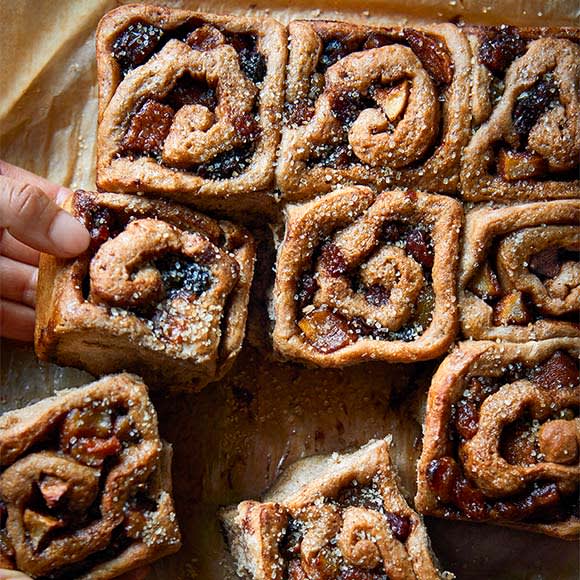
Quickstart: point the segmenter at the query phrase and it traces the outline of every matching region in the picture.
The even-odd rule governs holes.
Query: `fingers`
[[[28,342],[33,341],[34,333],[35,313],[34,309],[24,305],[6,300],[0,300],[0,336],[11,339]],[[4,580],[1,575],[0,580]]]
[[[27,306],[34,307],[38,272],[38,268],[0,255],[0,298],[23,304]]]
[[[0,580],[31,580],[30,577],[20,572],[13,570],[0,569]]]
[[[5,230],[0,230],[0,256],[5,256],[21,262],[35,266],[37,266],[39,262],[40,253],[32,248],[15,239],[10,233]]]
[[[70,190],[55,184],[41,177],[19,167],[10,164],[4,161],[0,160],[0,176],[3,175],[15,181],[22,183],[28,183],[40,189],[49,197],[54,200],[57,204],[61,205],[71,192]]]
[[[72,257],[82,253],[89,245],[89,235],[85,227],[58,206],[37,186],[0,175],[0,227],[6,228],[15,238],[37,250],[52,254],[61,257]]]

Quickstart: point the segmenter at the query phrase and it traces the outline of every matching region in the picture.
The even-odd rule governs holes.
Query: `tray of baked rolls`
[[[333,5],[227,2],[115,3],[96,0],[76,3],[23,2],[15,7],[2,42],[24,47],[3,68],[15,78],[1,102],[2,157],[75,190],[63,206],[89,230],[90,247],[75,259],[40,257],[34,348],[4,340],[0,416],[0,566],[10,578],[69,579],[150,578],[155,579],[360,580],[455,578],[578,578],[580,454],[580,178],[580,33],[575,2],[498,3],[376,2]],[[46,24],[30,32],[31,18]]]

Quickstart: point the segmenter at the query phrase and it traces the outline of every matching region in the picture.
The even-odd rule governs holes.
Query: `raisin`
[[[559,253],[557,248],[548,248],[532,256],[529,261],[529,269],[536,274],[548,278],[556,277],[560,273],[561,267],[561,263],[559,257]]]
[[[129,25],[115,40],[113,44],[112,51],[113,56],[119,64],[124,74],[142,64],[151,57],[157,48],[160,40],[163,34],[163,30],[152,25],[141,22],[136,22]]]
[[[306,273],[298,280],[296,296],[295,299],[297,300],[299,308],[301,309],[312,303],[315,294],[318,288],[318,284],[313,275]]]
[[[500,501],[496,502],[491,511],[491,516],[496,519],[511,521],[519,521],[530,518],[553,517],[557,514],[561,505],[561,497],[556,485],[553,482],[548,484],[541,484],[524,497],[513,500]]]
[[[377,329],[373,326],[368,324],[363,318],[356,316],[350,320],[350,326],[357,336],[363,336],[365,337],[370,336],[374,336]]]
[[[357,161],[350,145],[345,143],[346,144],[341,144],[333,148],[326,148],[320,152],[321,159],[319,164],[324,167],[330,167],[334,168],[347,167]]]
[[[347,272],[347,265],[344,257],[340,249],[336,244],[329,242],[324,245],[321,250],[321,254],[319,262],[319,266],[332,277],[339,277]]]
[[[450,54],[441,42],[430,36],[421,32],[411,29],[404,29],[403,34],[409,46],[422,63],[428,73],[438,84],[445,85],[450,84],[453,78],[454,69]]]
[[[333,116],[343,124],[347,126],[351,125],[355,121],[363,107],[362,104],[362,96],[360,92],[354,89],[344,91],[335,91],[329,94],[330,105]]]
[[[359,568],[354,568],[350,566],[346,566],[342,565],[340,569],[339,574],[336,578],[336,580],[385,580],[386,578],[382,565],[376,571],[363,570]]]
[[[186,105],[198,104],[203,106],[212,111],[217,107],[217,97],[215,89],[211,87],[205,82],[198,79],[194,79],[190,74],[183,74],[176,82],[170,93],[165,97],[164,102],[176,111]]]
[[[242,49],[239,54],[241,69],[250,80],[255,83],[259,83],[263,81],[267,72],[267,67],[265,59],[261,53],[251,49]]]
[[[224,43],[224,37],[218,29],[209,25],[203,25],[191,32],[187,37],[186,42],[193,50],[206,51],[216,48]]]
[[[250,146],[243,148],[236,148],[218,155],[210,162],[199,165],[196,170],[200,177],[211,179],[226,179],[231,177],[235,174],[239,175],[245,171],[253,154],[253,148]]]
[[[500,29],[493,32],[482,42],[479,53],[479,61],[483,64],[490,70],[498,75],[503,73],[515,58],[523,54],[526,48],[526,42],[520,36],[518,31],[515,27],[507,26],[502,26]]]
[[[301,125],[311,120],[314,114],[314,108],[306,103],[299,103],[296,102],[292,103],[285,103],[286,110],[285,112],[288,123],[292,125]]]
[[[393,43],[390,37],[385,34],[373,31],[368,34],[363,46],[363,49],[366,50],[382,47]]]
[[[351,37],[347,36],[340,39],[331,39],[325,42],[322,53],[319,60],[318,67],[317,66],[318,72],[324,73],[328,68],[349,54],[358,49],[359,42]]]
[[[160,153],[173,121],[174,111],[170,106],[162,104],[154,100],[148,99],[142,106],[131,118],[129,128],[122,142],[122,149],[127,152],[139,154],[145,154],[156,155]]]
[[[98,206],[95,202],[92,196],[79,189],[75,194],[74,207],[74,212],[80,219],[83,224],[89,232],[91,240],[90,245],[90,251],[95,252],[104,242],[117,233],[116,222],[115,217],[109,209]]]
[[[558,91],[557,87],[553,81],[542,80],[529,90],[520,95],[515,104],[513,112],[513,126],[515,131],[521,139],[522,144],[526,143],[531,130],[550,103],[550,102],[558,97]]]
[[[234,117],[232,121],[237,133],[241,138],[244,143],[249,143],[257,139],[261,132],[259,124],[254,115],[248,113],[246,114]]]
[[[396,514],[391,512],[386,512],[385,515],[390,528],[395,538],[401,542],[405,542],[409,536],[412,529],[412,524],[410,519],[408,516]]]
[[[408,233],[406,240],[406,249],[416,261],[426,268],[432,268],[434,261],[434,255],[431,238],[430,236],[426,231],[419,228],[415,228]]]
[[[310,313],[299,321],[298,325],[303,332],[305,337],[314,348],[324,353],[331,353],[345,347],[353,342],[355,338],[345,318],[339,314],[337,314],[325,309],[318,309]]]
[[[481,491],[475,487],[463,477],[456,482],[454,493],[455,499],[454,503],[469,519],[480,520],[487,518],[488,513],[487,507],[485,503],[485,499]]]
[[[533,373],[532,379],[534,383],[543,388],[550,389],[566,387],[571,387],[577,385],[579,380],[578,373],[578,364],[571,356],[562,350],[558,350],[547,360],[539,366],[537,370]]]
[[[455,493],[455,486],[461,475],[460,469],[454,460],[451,457],[445,456],[438,459],[432,460],[427,467],[426,474],[427,481],[429,486],[437,496],[440,501],[446,503],[452,503]]]
[[[384,287],[377,284],[365,288],[364,292],[365,298],[371,305],[378,307],[382,306],[388,303],[390,294],[386,291]]]
[[[388,242],[395,242],[399,240],[402,234],[403,227],[400,223],[396,222],[386,222],[382,228],[382,239]]]
[[[455,408],[455,427],[460,436],[465,440],[469,440],[477,433],[479,420],[479,410],[477,404],[473,401],[469,399],[461,399]]]
[[[182,294],[199,296],[211,286],[212,280],[210,270],[194,261],[188,260],[180,256],[175,256],[171,255],[159,260],[156,265],[160,271],[167,296],[171,298]]]

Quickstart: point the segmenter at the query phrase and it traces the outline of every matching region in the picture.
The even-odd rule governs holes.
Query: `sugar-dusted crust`
[[[317,456],[300,461],[289,468],[264,498],[264,502],[247,501],[221,512],[239,576],[254,580],[278,580],[289,577],[293,580],[311,577],[320,561],[344,560],[341,565],[356,573],[372,570],[388,573],[389,578],[420,579],[453,578],[451,573],[439,573],[421,517],[410,508],[399,489],[398,479],[391,464],[388,440],[375,440],[352,453]],[[290,555],[282,547],[297,528],[302,536],[301,547]],[[388,521],[408,523],[406,532],[402,537]],[[363,533],[368,540],[359,539]]]
[[[444,24],[421,27],[415,29],[371,27],[341,22],[311,21],[294,21],[289,24],[290,47],[287,79],[285,121],[276,176],[278,186],[287,201],[310,199],[319,193],[330,191],[336,184],[365,183],[386,187],[414,187],[432,192],[454,192],[457,188],[461,150],[467,142],[470,123],[469,94],[471,53],[467,39],[454,25]],[[394,98],[385,95],[385,87],[396,86],[404,92],[402,109],[393,112]],[[386,114],[393,116],[390,126]]]
[[[457,324],[456,285],[457,251],[462,220],[461,205],[448,197],[397,190],[376,194],[366,186],[352,187],[338,190],[308,203],[287,208],[285,237],[279,250],[274,292],[275,324],[273,335],[275,349],[285,357],[331,367],[354,364],[367,360],[410,362],[433,358],[443,353],[454,339]],[[306,332],[313,327],[324,327],[323,315],[327,318],[327,335],[332,335],[335,326],[344,340],[329,340],[333,344],[318,346],[318,334]],[[394,224],[399,229],[387,239],[386,229]],[[424,246],[414,246],[417,237],[425,242]],[[304,292],[309,283],[312,290]]]
[[[566,381],[559,380],[566,375],[554,371],[560,350],[573,360],[580,356],[580,339],[557,338],[550,340],[520,344],[479,341],[460,343],[442,363],[433,378],[427,401],[422,454],[418,466],[418,489],[414,504],[421,513],[447,518],[489,522],[546,534],[565,539],[576,539],[580,534],[580,520],[575,516],[572,507],[565,508],[564,497],[573,503],[578,491],[579,474],[578,457],[569,456],[569,460],[548,461],[544,427],[556,429],[554,452],[564,446],[564,431],[570,436],[577,452],[579,438],[577,407],[580,392],[577,370],[568,368]],[[524,517],[525,505],[540,510],[542,498],[546,502],[542,519],[531,511]],[[483,401],[475,393],[472,379],[483,386]],[[551,371],[547,373],[545,363],[551,360]],[[508,428],[512,425],[520,425],[520,431]]]
[[[272,203],[267,194],[258,192],[268,189],[273,182],[275,157],[279,139],[287,45],[285,28],[271,18],[226,16],[149,6],[122,6],[110,12],[102,19],[97,32],[97,54],[99,93],[99,119],[97,153],[97,184],[100,189],[127,192],[156,192],[183,202],[194,202],[205,206],[235,209]],[[185,105],[180,107],[172,100],[175,116],[160,152],[154,154],[127,154],[124,140],[133,117],[146,99],[167,100],[179,77],[190,74],[203,87],[206,82],[212,91],[213,104],[186,95]],[[129,25],[148,26],[152,35],[160,34],[161,38],[124,76],[123,63],[113,56],[115,42]],[[228,158],[229,174],[218,174],[209,166],[236,150],[235,157],[247,159],[236,166],[237,160]],[[249,66],[256,66],[258,77],[251,78],[254,72],[244,72],[240,58],[246,41],[254,44],[255,49],[245,53]],[[186,40],[196,30],[197,40]]]
[[[578,95],[578,85],[580,81],[580,35],[577,28],[514,28],[505,26],[496,28],[466,27],[474,55],[473,64],[473,78],[472,109],[475,132],[464,152],[461,170],[461,189],[463,198],[468,201],[501,200],[544,200],[579,197],[578,160],[580,156],[580,99]],[[516,170],[512,168],[510,177],[500,169],[499,150],[514,151],[537,157],[531,161],[538,166],[537,172],[524,170],[521,179],[516,178]],[[501,36],[513,52],[502,65],[495,69],[487,65],[490,41],[498,43]]]
[[[3,557],[3,566],[13,567],[34,577],[72,577],[89,580],[106,580],[143,566],[178,550],[181,542],[171,496],[171,448],[159,439],[156,413],[148,397],[146,385],[135,375],[122,374],[109,376],[85,386],[65,391],[27,407],[6,413],[0,417],[0,498],[7,513],[7,524],[0,532],[0,553]],[[93,412],[98,418],[91,422]]]
[[[577,320],[580,309],[580,267],[572,258],[558,257],[558,252],[569,251],[571,256],[580,249],[580,200],[562,200],[494,208],[481,208],[467,212],[459,277],[460,319],[464,336],[477,339],[498,339],[516,342],[539,340],[561,336],[580,336],[580,325]],[[508,316],[510,295],[518,303],[520,298],[526,301],[520,318]],[[547,262],[555,259],[556,266]]]
[[[217,221],[176,204],[121,194],[79,192],[70,199],[67,209],[88,226],[94,240],[87,251],[77,259],[64,260],[43,254],[40,267],[35,344],[39,358],[86,369],[96,375],[121,370],[140,372],[151,384],[197,390],[226,373],[240,350],[245,332],[247,308],[255,258],[255,244],[250,234],[244,229],[227,221]]]

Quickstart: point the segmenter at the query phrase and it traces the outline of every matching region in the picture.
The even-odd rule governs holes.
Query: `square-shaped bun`
[[[156,192],[180,201],[219,207],[239,208],[251,204],[264,206],[268,196],[262,192],[272,186],[283,98],[287,38],[285,28],[271,18],[226,16],[149,6],[128,6],[114,9],[102,19],[97,32],[97,53],[99,92],[97,183],[100,190],[126,192]]]
[[[0,418],[0,499],[2,507],[2,526],[0,530],[0,568],[17,569],[34,578],[77,578],[81,580],[107,580],[148,564],[179,549],[181,541],[171,496],[171,448],[160,440],[157,427],[157,417],[143,382],[135,375],[122,374],[108,377],[82,387],[68,390],[24,408],[3,414]]]
[[[424,579],[453,578],[452,574],[438,572],[423,521],[408,505],[398,487],[398,480],[390,461],[388,440],[370,441],[356,452],[310,457],[291,466],[265,497],[264,502],[246,501],[222,512],[231,551],[237,565],[237,574],[248,580],[301,580],[315,578],[381,578],[385,575],[394,579],[419,578]]]
[[[218,221],[176,204],[129,195],[76,191],[66,208],[87,227],[91,234],[91,244],[86,252],[76,259],[65,260],[46,255],[41,258],[37,305],[36,352],[41,359],[86,369],[96,375],[122,370],[138,372],[152,384],[196,390],[221,377],[229,368],[240,350],[245,332],[247,308],[255,258],[255,245],[252,237],[245,229],[226,221]]]

